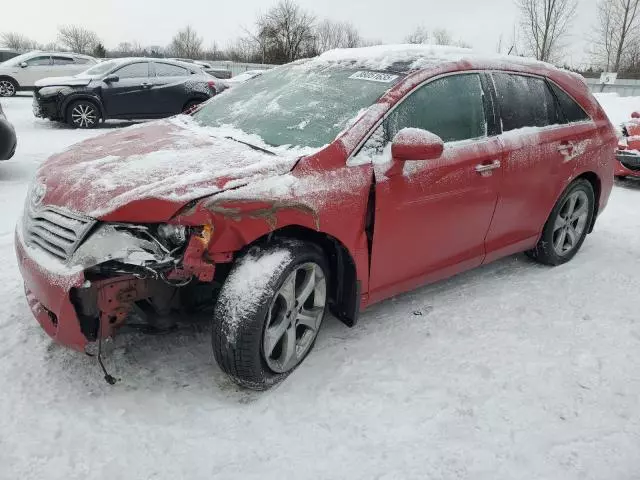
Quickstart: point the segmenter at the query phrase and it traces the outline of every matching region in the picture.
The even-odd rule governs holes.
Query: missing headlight
[[[179,246],[183,245],[186,241],[187,237],[187,228],[183,225],[160,224],[157,228],[157,233],[160,238],[171,243],[172,245]]]

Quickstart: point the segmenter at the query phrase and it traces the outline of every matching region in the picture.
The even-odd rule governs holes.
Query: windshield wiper
[[[249,143],[235,138],[230,136],[225,136],[225,138],[245,145],[255,150],[263,152],[272,155],[276,155],[276,153],[266,149]]]

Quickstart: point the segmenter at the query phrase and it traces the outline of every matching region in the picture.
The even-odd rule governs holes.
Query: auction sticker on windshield
[[[350,76],[349,78],[354,79],[365,80],[384,83],[389,83],[398,78],[398,75],[389,74],[385,73],[378,72],[364,71],[358,71]]]

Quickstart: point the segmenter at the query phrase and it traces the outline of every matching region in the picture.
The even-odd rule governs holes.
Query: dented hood
[[[161,222],[169,219],[188,202],[274,175],[286,174],[293,168],[299,155],[294,152],[280,149],[276,155],[257,150],[235,140],[226,138],[228,131],[200,126],[191,117],[181,116],[127,128],[87,140],[49,158],[39,169],[30,194],[32,203],[57,206],[92,217],[108,221],[135,222]]]

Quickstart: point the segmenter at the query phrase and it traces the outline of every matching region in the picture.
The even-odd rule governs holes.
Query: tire
[[[194,100],[186,103],[183,109],[182,113],[187,114],[191,113],[192,110],[203,102],[204,101],[198,100]]]
[[[219,366],[234,382],[243,387],[255,390],[265,390],[282,381],[301,364],[312,349],[319,330],[327,310],[327,299],[329,272],[325,258],[321,250],[314,245],[291,240],[265,247],[254,247],[236,262],[222,288],[214,310],[212,334],[212,345],[215,358]]]
[[[101,118],[100,110],[94,102],[87,100],[79,100],[70,104],[67,108],[66,120],[69,125],[76,128],[87,129],[95,128],[98,124]]]
[[[558,201],[544,227],[540,240],[535,248],[527,252],[530,257],[543,264],[554,266],[563,264],[571,260],[581,248],[591,225],[595,211],[595,195],[591,183],[585,179],[579,179],[570,184]]]
[[[19,88],[18,83],[14,80],[10,78],[5,77],[0,79],[0,97],[10,97],[15,96]]]

